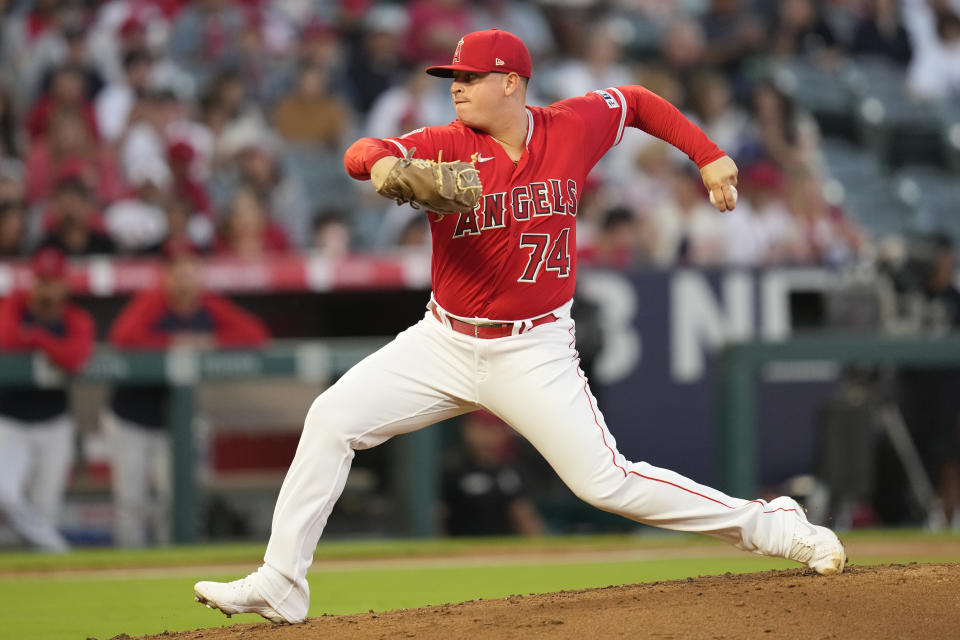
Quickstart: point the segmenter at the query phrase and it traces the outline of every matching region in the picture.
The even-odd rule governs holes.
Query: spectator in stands
[[[347,74],[346,52],[338,27],[323,17],[318,17],[306,24],[301,33],[296,57],[291,59],[292,64],[285,69],[284,84],[279,87],[279,94],[293,89],[300,69],[307,67],[316,67],[324,70],[327,76],[327,83],[330,93],[348,102],[353,81]]]
[[[402,64],[402,42],[408,26],[407,14],[401,6],[389,4],[379,4],[371,8],[363,20],[358,40],[351,49],[347,60],[350,91],[354,105],[361,116],[365,116],[379,95],[391,87],[397,78],[403,77],[405,73]]]
[[[443,467],[441,514],[445,532],[454,536],[473,536],[518,534],[528,536],[544,535],[546,529],[536,508],[526,494],[523,479],[512,459],[515,440],[514,432],[497,417],[487,411],[476,411],[464,417],[461,429],[462,446]]]
[[[22,176],[23,169],[22,160],[23,156],[22,133],[19,116],[13,94],[6,86],[0,85],[0,173],[7,175],[16,174]]]
[[[237,45],[240,41],[245,24],[243,8],[234,3],[223,0],[199,0],[190,4],[178,13],[171,26],[169,45],[170,54],[174,62],[181,68],[192,74],[199,86],[205,85],[214,71],[222,67],[235,54]]]
[[[91,100],[104,87],[104,79],[99,69],[93,64],[88,51],[86,16],[74,12],[68,7],[58,18],[58,26],[46,34],[38,44],[30,62],[31,69],[27,72],[31,77],[35,76],[39,81],[37,86],[31,87],[34,95],[47,93],[51,82],[60,68],[69,67],[77,69],[84,76],[84,95]]]
[[[129,168],[130,180],[133,189],[129,195],[109,205],[103,212],[103,225],[113,242],[118,253],[135,254],[148,252],[162,243],[167,235],[167,215],[164,207],[166,202],[170,197],[170,188],[172,177],[168,168],[163,164],[153,164],[141,163]]]
[[[672,195],[651,211],[650,252],[655,263],[662,266],[681,265],[719,265],[725,260],[726,242],[726,232],[724,220],[709,203],[705,195],[701,178],[698,171],[688,171],[685,164],[671,175]]]
[[[660,42],[660,55],[664,65],[675,75],[685,79],[692,71],[702,68],[708,51],[706,41],[702,26],[697,21],[678,15],[673,18],[668,25]]]
[[[309,243],[312,218],[311,204],[298,173],[283,166],[279,155],[283,147],[270,132],[254,125],[246,133],[237,128],[233,130],[238,136],[225,133],[224,138],[231,136],[232,140],[224,141],[230,158],[213,177],[212,193],[216,210],[223,210],[231,207],[237,189],[242,186],[254,192],[263,204],[273,226],[279,226],[287,237],[302,246]],[[337,198],[337,194],[324,194],[327,199]],[[311,156],[308,161],[317,161],[316,157]]]
[[[0,173],[0,201],[10,202],[13,201],[23,201],[25,192],[22,182],[16,177],[4,173]]]
[[[167,250],[162,283],[158,288],[144,291],[133,297],[116,318],[110,330],[110,341],[113,346],[127,350],[161,350],[175,347],[201,349],[224,348],[252,348],[260,346],[268,339],[268,330],[260,320],[223,297],[204,289],[200,261],[187,244],[169,244]],[[166,430],[168,422],[169,388],[161,385],[120,385],[113,390],[104,420],[110,443],[113,487],[116,508],[115,541],[118,545],[136,547],[169,541],[171,495],[170,458],[171,438]]]
[[[937,46],[939,41],[937,22],[938,15],[945,12],[951,12],[960,16],[960,0],[901,0],[900,4],[903,15],[903,22],[908,32],[914,53]]]
[[[57,183],[51,200],[48,215],[50,229],[40,242],[42,247],[53,247],[71,256],[83,256],[101,254],[111,254],[115,252],[115,245],[109,236],[94,227],[95,206],[86,183],[76,177],[68,177]]]
[[[583,95],[597,88],[625,85],[633,83],[633,73],[629,66],[624,63],[622,49],[616,33],[607,22],[600,21],[587,29],[585,41],[580,44],[582,48],[577,57],[560,61],[546,79],[549,97],[557,100]]]
[[[6,200],[0,199],[0,259],[7,258],[15,258],[23,255],[27,242],[27,215],[25,205],[21,200]]]
[[[169,137],[172,126],[182,118],[183,106],[175,93],[167,89],[156,89],[146,93],[135,105],[130,117],[128,130],[120,142],[119,156],[129,180],[135,172],[154,172],[153,167],[163,167],[162,171],[169,174],[168,155]]]
[[[116,143],[125,133],[135,106],[147,93],[152,65],[152,57],[146,50],[136,49],[125,53],[123,59],[123,77],[109,84],[97,96],[94,103],[98,127],[107,143]]]
[[[640,220],[632,211],[623,207],[615,207],[604,212],[599,232],[591,244],[580,249],[577,257],[581,264],[588,265],[624,269],[644,261],[645,257],[644,227],[645,221]]]
[[[99,203],[109,203],[122,196],[126,188],[115,157],[110,149],[91,136],[79,114],[70,110],[59,110],[51,115],[50,126],[45,137],[31,141],[26,160],[26,194],[28,202],[35,204],[41,203],[51,196],[56,182],[67,177],[78,177],[93,193]]]
[[[266,102],[273,97],[268,91],[268,81],[273,74],[275,65],[265,46],[263,30],[266,28],[263,14],[256,7],[250,7],[245,11],[243,23],[240,34],[228,58],[217,66],[235,69],[241,78],[252,100],[257,103]]]
[[[82,68],[67,65],[59,68],[52,73],[49,90],[38,98],[29,111],[26,122],[27,130],[32,141],[44,136],[51,124],[54,114],[66,111],[77,114],[92,139],[100,139],[91,97],[87,93],[85,73]]]
[[[472,22],[478,28],[486,28],[490,25],[517,35],[527,47],[535,64],[551,55],[556,47],[549,25],[544,15],[544,10],[538,3],[525,0],[488,0],[481,3],[471,3]]]
[[[778,3],[778,19],[773,31],[771,47],[774,54],[785,56],[805,55],[821,58],[825,56],[836,58],[838,51],[838,39],[823,15],[821,0],[783,0]]]
[[[872,55],[886,57],[900,65],[908,65],[912,55],[912,47],[907,30],[901,19],[899,4],[896,0],[870,0],[864,10],[864,14],[858,22],[850,48],[850,52],[855,55]]]
[[[270,255],[289,251],[290,245],[284,230],[271,221],[264,203],[254,190],[247,186],[241,186],[234,194],[230,207],[222,224],[221,231],[214,243],[214,253],[252,260],[260,259]]]
[[[406,223],[401,229],[395,245],[403,251],[407,252],[428,254],[432,251],[429,225],[424,216],[416,215],[409,218]]]
[[[381,94],[374,102],[371,108],[364,128],[368,136],[383,137],[401,135],[419,126],[428,125],[438,125],[452,121],[455,117],[447,86],[440,88],[414,65],[414,70],[406,75],[404,81]]]
[[[228,123],[241,119],[248,114],[251,107],[249,103],[248,95],[241,76],[234,70],[228,68],[219,71],[209,84],[208,99],[214,103],[225,112]]]
[[[754,86],[751,99],[753,121],[748,140],[740,155],[742,164],[758,161],[771,161],[783,171],[816,171],[821,165],[819,128],[815,120],[771,81],[763,79]]]
[[[783,196],[783,176],[776,167],[768,163],[758,163],[745,168],[741,175],[739,182],[743,192],[736,209],[724,216],[727,232],[726,262],[736,266],[760,266],[786,264],[801,262],[807,254],[799,227],[791,215]]]
[[[728,74],[738,76],[745,60],[762,52],[767,44],[767,32],[768,26],[763,19],[746,0],[710,0],[708,9],[698,17],[706,39],[706,47],[710,62]]]
[[[797,224],[801,235],[805,239],[801,262],[828,265],[838,265],[852,260],[857,254],[863,242],[863,238],[855,226],[845,217],[840,209],[831,205],[825,200],[820,180],[811,172],[798,172],[790,176],[787,202]]]
[[[695,74],[691,79],[688,92],[690,109],[695,123],[713,140],[723,149],[727,149],[736,156],[738,151],[743,145],[747,133],[748,121],[746,116],[733,101],[732,90],[729,83],[723,75],[713,70],[706,70]]]
[[[167,234],[164,243],[147,249],[145,253],[160,254],[167,244],[184,244],[199,253],[209,250],[213,242],[214,234],[214,228],[211,218],[196,213],[189,202],[174,197],[167,200],[165,206]]]
[[[295,91],[281,99],[274,114],[274,122],[278,133],[290,143],[320,146],[338,150],[342,146],[348,123],[349,113],[345,105],[329,93],[326,86],[326,74],[320,67],[304,67],[300,72]]]
[[[127,55],[134,51],[145,52],[150,51],[151,42],[165,46],[169,23],[160,12],[144,3],[136,3],[135,7],[129,3],[111,3],[99,10],[89,29],[88,44],[91,57],[109,82],[122,82],[126,74],[124,66]],[[149,21],[153,37],[148,37],[145,21]]]
[[[54,13],[59,0],[34,0],[25,11],[11,3],[5,4],[2,19],[3,37],[0,45],[4,63],[0,68],[0,73],[4,73],[4,79],[20,92],[18,98],[22,101],[28,101],[33,97],[29,93],[29,89],[35,86],[28,77],[29,64],[37,41],[49,30],[55,27]]]
[[[908,86],[914,97],[930,100],[941,100],[956,96],[960,91],[960,17],[952,11],[943,10],[936,14],[936,39],[929,47],[918,48],[908,70]]]
[[[197,167],[198,158],[196,149],[188,141],[178,140],[167,146],[167,160],[172,176],[171,192],[172,196],[190,204],[192,214],[207,216],[212,216],[213,210],[211,200],[205,185],[198,177],[201,172]]]
[[[403,49],[409,62],[426,61],[432,64],[445,64],[449,62],[450,52],[454,50],[461,34],[470,32],[473,28],[472,20],[467,3],[463,0],[414,0],[406,6],[411,27],[407,33],[406,43]]]
[[[351,251],[351,232],[347,220],[341,212],[334,210],[322,210],[314,217],[312,252],[316,255],[333,260],[339,260],[349,255]]]
[[[210,142],[210,155],[209,160],[210,170],[213,174],[224,164],[229,162],[230,155],[225,148],[224,139],[224,134],[230,121],[229,111],[213,94],[208,94],[200,99],[198,106],[198,126],[202,128]]]
[[[0,510],[13,530],[31,546],[45,551],[62,552],[68,550],[68,543],[57,529],[59,513],[73,458],[75,425],[68,409],[67,392],[63,387],[42,389],[29,385],[0,389]],[[91,352],[94,338],[94,324],[91,315],[69,302],[66,260],[62,253],[50,247],[37,252],[31,259],[32,284],[28,290],[16,290],[0,303],[0,349],[7,352],[42,353],[59,370],[68,374],[75,373],[84,366]]]
[[[652,140],[646,136],[632,136],[629,141],[623,140],[614,150],[613,161],[605,168],[602,164],[597,167],[605,170],[604,176],[609,180],[607,191],[614,191],[615,195],[613,202],[625,205],[633,211],[640,212],[651,211],[672,196],[672,176],[676,169],[678,152],[668,144],[660,140]],[[581,198],[581,204],[578,216],[589,214],[589,198]],[[596,168],[591,176],[597,173]],[[586,187],[583,194],[587,195]]]

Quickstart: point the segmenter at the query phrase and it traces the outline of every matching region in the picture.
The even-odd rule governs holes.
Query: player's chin
[[[465,126],[476,127],[478,123],[472,116],[470,109],[463,104],[455,105],[458,118]]]

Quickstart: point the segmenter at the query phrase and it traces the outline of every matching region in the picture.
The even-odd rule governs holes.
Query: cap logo
[[[499,58],[495,58],[495,66],[504,66],[505,64],[505,62],[501,59]]]
[[[464,40],[461,38],[458,43],[453,57],[452,64],[459,64],[461,56],[461,50],[464,43]]]

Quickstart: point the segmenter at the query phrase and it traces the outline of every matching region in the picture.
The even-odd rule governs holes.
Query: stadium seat
[[[960,178],[960,101],[954,100],[944,100],[936,105],[936,110],[939,116],[942,127],[942,143],[948,167]]]
[[[354,197],[354,185],[344,170],[342,156],[339,152],[317,147],[290,145],[283,150],[281,161],[285,169],[294,174],[302,180],[311,202],[321,203],[329,207],[338,207],[350,212]]]
[[[864,182],[852,188],[845,187],[843,206],[848,215],[874,238],[878,238],[891,234],[900,234],[907,228],[909,220],[909,209],[898,201],[887,178],[879,178],[873,182]]]
[[[908,226],[910,210],[897,200],[893,192],[889,177],[875,157],[863,149],[847,141],[834,138],[827,138],[823,140],[822,149],[827,171],[841,186],[843,193],[842,204],[848,215],[870,235],[876,238],[886,235],[900,233]]]
[[[865,183],[873,183],[885,173],[875,158],[861,147],[855,145],[845,140],[834,138],[825,138],[822,142],[822,153],[830,175],[840,181],[845,188],[857,187]]]
[[[796,57],[778,66],[775,72],[776,85],[783,90],[797,103],[815,116],[824,134],[852,137],[854,133],[854,95],[843,79],[835,70],[824,69],[800,57]]]
[[[911,165],[900,168],[894,176],[894,186],[898,198],[913,211],[913,223],[910,228],[920,231],[929,231],[937,229],[951,230],[955,233],[960,230],[960,224],[957,220],[960,207],[960,183],[955,176],[947,172],[933,167],[920,165]]]
[[[901,68],[884,59],[872,57],[855,58],[854,64],[846,75],[846,83],[857,96],[856,120],[860,139],[887,167],[896,168],[907,164],[922,163],[946,166],[942,145],[942,127],[935,106],[929,103],[914,101],[908,97],[905,87],[905,77]]]

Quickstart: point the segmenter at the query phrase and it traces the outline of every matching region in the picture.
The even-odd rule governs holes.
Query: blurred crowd
[[[425,218],[406,207],[399,208],[349,180],[342,167],[342,152],[356,137],[398,135],[416,127],[454,120],[448,85],[421,73],[426,64],[448,61],[462,33],[494,26],[514,32],[526,42],[535,60],[531,102],[539,105],[609,86],[639,82],[678,105],[739,163],[741,199],[736,212],[720,217],[710,207],[696,171],[679,153],[641,132],[626,138],[593,172],[585,189],[579,224],[581,258],[590,264],[837,264],[856,258],[870,239],[825,192],[818,123],[779,86],[771,70],[782,61],[804,56],[827,68],[848,56],[883,56],[902,68],[905,86],[920,101],[942,99],[960,92],[960,0],[685,0],[673,3],[650,0],[414,0],[406,3],[363,0],[4,0],[0,56],[0,257],[21,256],[52,245],[71,255],[156,253],[169,241],[188,242],[200,252],[254,259],[286,251],[316,251],[335,258],[354,251],[430,250]]]
[[[678,106],[738,163],[740,200],[735,211],[720,215],[710,206],[696,167],[677,150],[642,132],[632,132],[598,164],[583,187],[578,222],[580,264],[613,267],[694,265],[838,265],[873,256],[879,233],[866,216],[851,216],[830,172],[819,122],[798,97],[819,92],[816,85],[787,86],[778,70],[800,61],[827,74],[865,56],[896,69],[898,90],[918,105],[960,104],[960,0],[411,0],[0,0],[0,260],[31,259],[33,286],[0,300],[0,350],[43,351],[65,372],[79,369],[89,356],[94,341],[93,318],[69,301],[65,261],[92,255],[164,257],[164,277],[158,289],[141,292],[128,302],[108,332],[110,342],[119,349],[159,349],[175,346],[258,346],[269,336],[260,320],[203,288],[198,270],[205,255],[255,260],[292,252],[338,258],[357,252],[429,251],[429,230],[422,212],[397,206],[347,177],[342,152],[360,136],[386,137],[455,119],[448,84],[422,73],[428,64],[448,62],[462,34],[495,26],[521,36],[534,58],[530,102],[541,105],[609,86],[640,83]],[[21,536],[41,549],[64,550],[67,543],[54,528],[74,431],[63,389],[0,389],[0,508]],[[163,513],[170,510],[166,388],[130,386],[113,390],[104,418],[116,471],[117,543],[134,545],[163,540]],[[467,473],[445,475],[446,529],[457,534],[465,515],[496,507],[498,529],[536,533],[544,527],[524,499],[508,455],[502,427],[478,421],[463,431]],[[958,508],[955,377],[941,378],[945,391],[917,375],[910,401],[926,408],[950,397],[940,424],[916,422],[933,435],[920,443],[943,495],[949,519]],[[922,296],[950,308],[935,315],[952,327],[960,326],[960,293],[949,284],[956,267],[953,243],[944,237],[929,268],[904,270]]]

